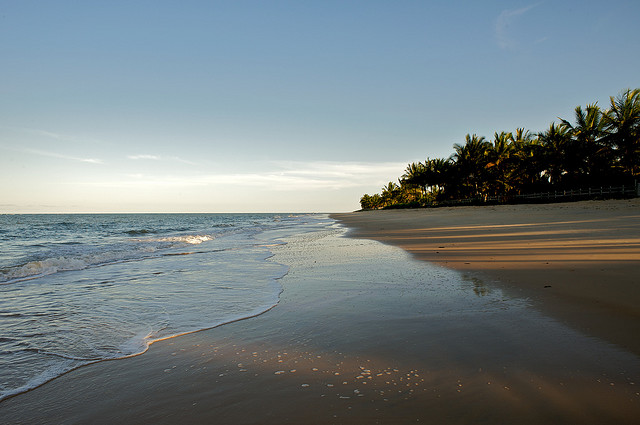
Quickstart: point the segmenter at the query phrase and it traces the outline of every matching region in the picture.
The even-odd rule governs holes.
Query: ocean
[[[153,341],[213,327],[263,313],[277,304],[282,289],[277,280],[287,274],[288,267],[270,260],[272,247],[283,244],[281,237],[325,228],[335,223],[325,215],[252,214],[34,214],[30,215],[0,215],[0,400],[33,388],[79,366],[108,359],[122,358],[143,353]]]

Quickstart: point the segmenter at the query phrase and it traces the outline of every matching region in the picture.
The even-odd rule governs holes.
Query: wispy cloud
[[[223,178],[231,183],[247,185],[261,185],[272,190],[283,191],[306,189],[325,189],[336,190],[354,187],[385,184],[393,176],[398,176],[407,164],[401,163],[372,163],[350,162],[275,162],[276,170],[260,173],[219,176],[212,176],[215,180]]]
[[[164,156],[149,154],[138,154],[136,155],[128,155],[126,159],[133,160],[140,160],[163,161],[172,161],[184,163],[190,165],[197,165],[197,163],[179,157],[173,156]]]
[[[517,19],[539,5],[541,3],[536,3],[522,8],[503,10],[498,16],[495,23],[495,35],[498,46],[502,49],[512,49],[517,47],[517,42],[511,35],[511,29],[514,25]]]
[[[318,162],[276,162],[282,169],[278,175],[291,179],[306,182],[311,181],[324,182],[328,182],[330,186],[339,187],[348,187],[359,186],[365,184],[371,184],[372,182],[385,183],[389,180],[390,176],[398,176],[407,165],[403,163],[388,162],[382,163],[342,162],[330,162],[320,161]]]
[[[104,144],[103,141],[89,137],[70,134],[65,134],[41,129],[22,127],[3,126],[3,128],[22,133],[63,142],[67,142],[76,144],[80,143],[84,144],[88,143],[95,144]]]
[[[37,135],[55,139],[58,140],[67,140],[71,139],[71,137],[56,133],[44,130],[34,129],[25,129],[26,132]]]
[[[144,188],[159,187],[187,187],[212,186],[229,188],[238,187],[249,187],[275,191],[318,190],[337,190],[356,187],[378,187],[393,179],[401,173],[406,164],[393,162],[377,163],[345,162],[273,162],[271,170],[256,172],[242,173],[203,174],[194,176],[172,175],[147,175],[138,173],[126,175],[122,180],[111,182],[103,182],[97,184],[112,187]]]
[[[67,155],[57,153],[53,152],[36,149],[24,149],[23,152],[36,155],[49,157],[81,162],[96,164],[101,164],[104,162],[100,159],[92,158],[85,158]]]
[[[154,155],[142,154],[140,155],[129,155],[128,154],[127,159],[134,160],[160,160],[161,158],[160,156]]]
[[[72,155],[63,154],[46,150],[31,148],[25,148],[17,146],[8,146],[5,144],[0,144],[0,148],[15,152],[20,152],[32,155],[36,155],[67,160],[81,162],[96,164],[102,164],[103,162],[101,159],[84,157],[80,157]],[[35,129],[23,128],[19,128],[3,127],[19,131],[30,133],[57,140],[68,140],[71,139],[67,136],[47,131]],[[52,145],[58,145],[60,144],[53,143]]]

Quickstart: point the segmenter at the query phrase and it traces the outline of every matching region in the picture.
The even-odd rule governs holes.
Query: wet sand
[[[154,343],[148,352],[135,358],[103,362],[80,368],[34,390],[0,402],[1,423],[110,423],[335,424],[410,423],[455,424],[540,423],[633,424],[640,419],[640,358],[633,353],[577,331],[531,308],[529,300],[515,297],[473,276],[413,258],[401,249],[365,239],[345,238],[343,230],[337,229],[292,238],[286,246],[276,248],[273,260],[292,266],[281,282],[284,288],[279,305],[263,315],[213,329]]]
[[[501,286],[516,295],[530,298],[538,308],[584,332],[590,333],[640,354],[640,283],[640,198],[629,200],[591,201],[555,204],[375,211],[341,214],[332,216],[353,229],[353,236],[370,238],[402,247],[418,258],[470,273]]]

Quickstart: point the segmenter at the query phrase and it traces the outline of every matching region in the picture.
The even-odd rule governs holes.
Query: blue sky
[[[571,118],[575,106],[596,102],[602,106],[623,89],[640,87],[640,30],[640,1],[374,1],[58,1],[0,0],[0,212],[326,212],[356,210],[361,194],[378,192],[383,184],[400,176],[408,162],[451,155],[453,143],[462,143],[467,132],[492,137],[494,132],[522,127],[539,132],[559,117]]]

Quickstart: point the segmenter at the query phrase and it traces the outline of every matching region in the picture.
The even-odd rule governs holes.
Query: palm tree
[[[553,121],[547,130],[539,134],[539,138],[544,149],[543,153],[543,157],[545,168],[545,174],[549,179],[550,183],[557,184],[561,182],[562,177],[565,172],[566,159],[570,142],[570,134],[568,129],[564,124],[557,125]]]
[[[361,208],[366,210],[369,209],[378,209],[382,207],[382,205],[381,198],[379,194],[374,194],[373,196],[366,194],[365,195],[364,194],[360,200],[360,202]]]
[[[387,185],[382,188],[381,198],[383,206],[390,206],[401,202],[399,198],[401,193],[401,189],[399,185],[393,182],[389,182]]]
[[[562,123],[570,132],[572,136],[572,140],[569,147],[571,154],[567,158],[566,166],[569,174],[573,174],[575,182],[589,182],[589,180],[594,180],[598,181],[604,177],[610,164],[610,149],[600,141],[604,135],[604,125],[603,114],[599,107],[595,103],[587,105],[584,111],[581,106],[575,107],[575,126],[568,121],[563,119]]]
[[[514,168],[513,177],[514,193],[520,193],[537,190],[542,183],[541,178],[545,169],[544,150],[539,139],[532,136],[530,132],[519,132],[518,129],[514,138],[514,151],[512,155],[512,159]]]
[[[434,159],[427,159],[427,167],[430,171],[430,179],[429,183],[431,187],[432,192],[434,192],[437,197],[441,197],[447,186],[451,180],[451,176],[452,164],[450,159],[446,158],[436,158]]]
[[[511,153],[510,162],[513,168],[512,173],[512,193],[522,193],[528,191],[535,191],[542,184],[541,177],[544,171],[543,150],[539,139],[531,132],[522,128],[518,128],[512,135],[513,152]]]
[[[621,167],[625,174],[635,177],[640,175],[640,89],[632,90],[628,89],[615,98],[610,97],[611,107],[604,115],[604,126],[607,132],[604,141],[613,149]]]
[[[575,126],[566,120],[562,119],[562,123],[570,129],[573,134],[574,138],[584,143],[596,144],[600,138],[604,135],[604,127],[603,114],[600,108],[595,104],[588,104],[584,111],[580,105],[575,108]]]
[[[467,134],[464,145],[454,144],[455,153],[451,156],[455,163],[458,181],[459,185],[456,191],[463,197],[473,196],[473,197],[482,195],[485,191],[485,171],[487,163],[487,155],[489,144],[484,137],[480,137],[475,134],[471,135]]]
[[[487,156],[488,160],[487,167],[490,179],[489,183],[495,196],[504,195],[512,188],[513,167],[512,156],[515,150],[512,133],[508,133],[504,132],[494,134],[494,139],[493,144],[488,144]]]
[[[367,210],[369,209],[373,209],[373,204],[371,195],[365,194],[360,198],[360,203],[361,209]]]
[[[535,139],[535,137],[530,131],[523,128],[517,128],[515,134],[513,134],[513,142],[516,147],[523,145],[525,145],[529,143]]]
[[[419,188],[423,196],[426,195],[426,187],[428,183],[429,178],[428,174],[429,172],[428,168],[424,164],[420,162],[416,163],[409,163],[404,173],[401,177],[401,181],[405,184]]]

